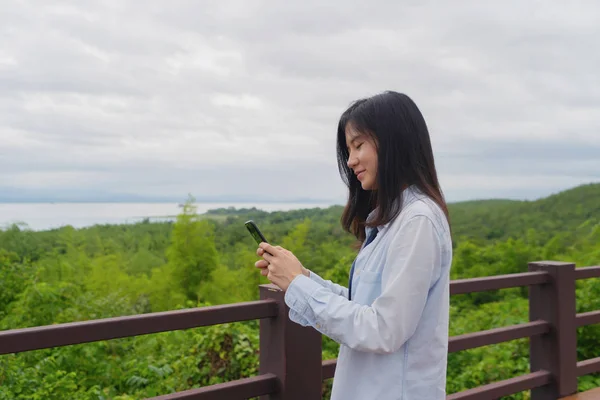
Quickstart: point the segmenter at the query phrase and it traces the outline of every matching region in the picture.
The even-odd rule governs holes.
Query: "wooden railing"
[[[259,396],[263,399],[301,400],[320,399],[323,380],[333,378],[337,360],[322,361],[321,336],[315,329],[298,326],[289,320],[283,292],[273,285],[260,285],[260,301],[105,319],[4,331],[0,332],[0,355],[47,348],[234,322],[260,319],[260,364],[258,376],[176,393],[166,394],[152,399],[244,399]],[[532,400],[554,400],[577,392],[577,377],[600,371],[600,357],[578,362],[576,329],[582,326],[600,323],[600,311],[576,314],[575,301],[575,280],[600,277],[600,266],[576,269],[574,263],[548,262],[531,262],[527,273],[452,281],[449,287],[452,295],[529,286],[529,322],[521,324],[451,337],[449,341],[449,353],[524,338],[530,338],[530,373],[525,375],[463,391],[447,396],[448,400],[494,399],[531,389]]]

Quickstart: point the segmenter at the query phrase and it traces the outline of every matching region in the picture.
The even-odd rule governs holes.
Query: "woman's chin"
[[[363,190],[368,191],[372,190],[372,185],[368,182],[361,182],[361,186]]]

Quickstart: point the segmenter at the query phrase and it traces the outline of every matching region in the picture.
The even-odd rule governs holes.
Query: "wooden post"
[[[260,300],[272,299],[278,302],[279,306],[278,317],[260,320],[260,373],[274,373],[279,379],[279,391],[271,396],[262,396],[260,400],[320,400],[322,384],[322,362],[321,333],[310,327],[303,327],[291,321],[288,316],[289,310],[284,301],[284,292],[273,284],[260,285]]]
[[[551,326],[549,333],[543,335],[535,336],[530,339],[530,364],[531,372],[545,370],[552,373],[552,384],[531,390],[531,400],[554,400],[577,392],[577,345],[575,291],[575,264],[562,262],[543,261],[529,263],[529,271],[544,271],[549,273],[551,281],[545,284],[531,286],[529,290],[529,313],[530,321],[543,320],[549,322]]]

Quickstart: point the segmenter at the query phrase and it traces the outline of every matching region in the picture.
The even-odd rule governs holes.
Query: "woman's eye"
[[[355,148],[360,149],[363,144],[364,143],[361,143]]]

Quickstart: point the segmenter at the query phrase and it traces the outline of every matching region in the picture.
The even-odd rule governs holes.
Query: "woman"
[[[269,280],[285,291],[285,300],[290,310],[290,319],[304,326],[311,326],[341,344],[335,373],[331,398],[335,400],[401,399],[406,400],[445,400],[449,302],[449,274],[452,257],[452,248],[448,212],[437,177],[428,129],[421,113],[413,101],[406,95],[394,92],[386,92],[370,98],[357,101],[344,112],[339,122],[337,137],[337,153],[340,172],[349,189],[349,199],[342,216],[343,227],[363,242],[351,269],[348,289],[323,279],[305,268],[290,251],[264,243],[260,243],[257,253],[262,259],[255,264]]]

